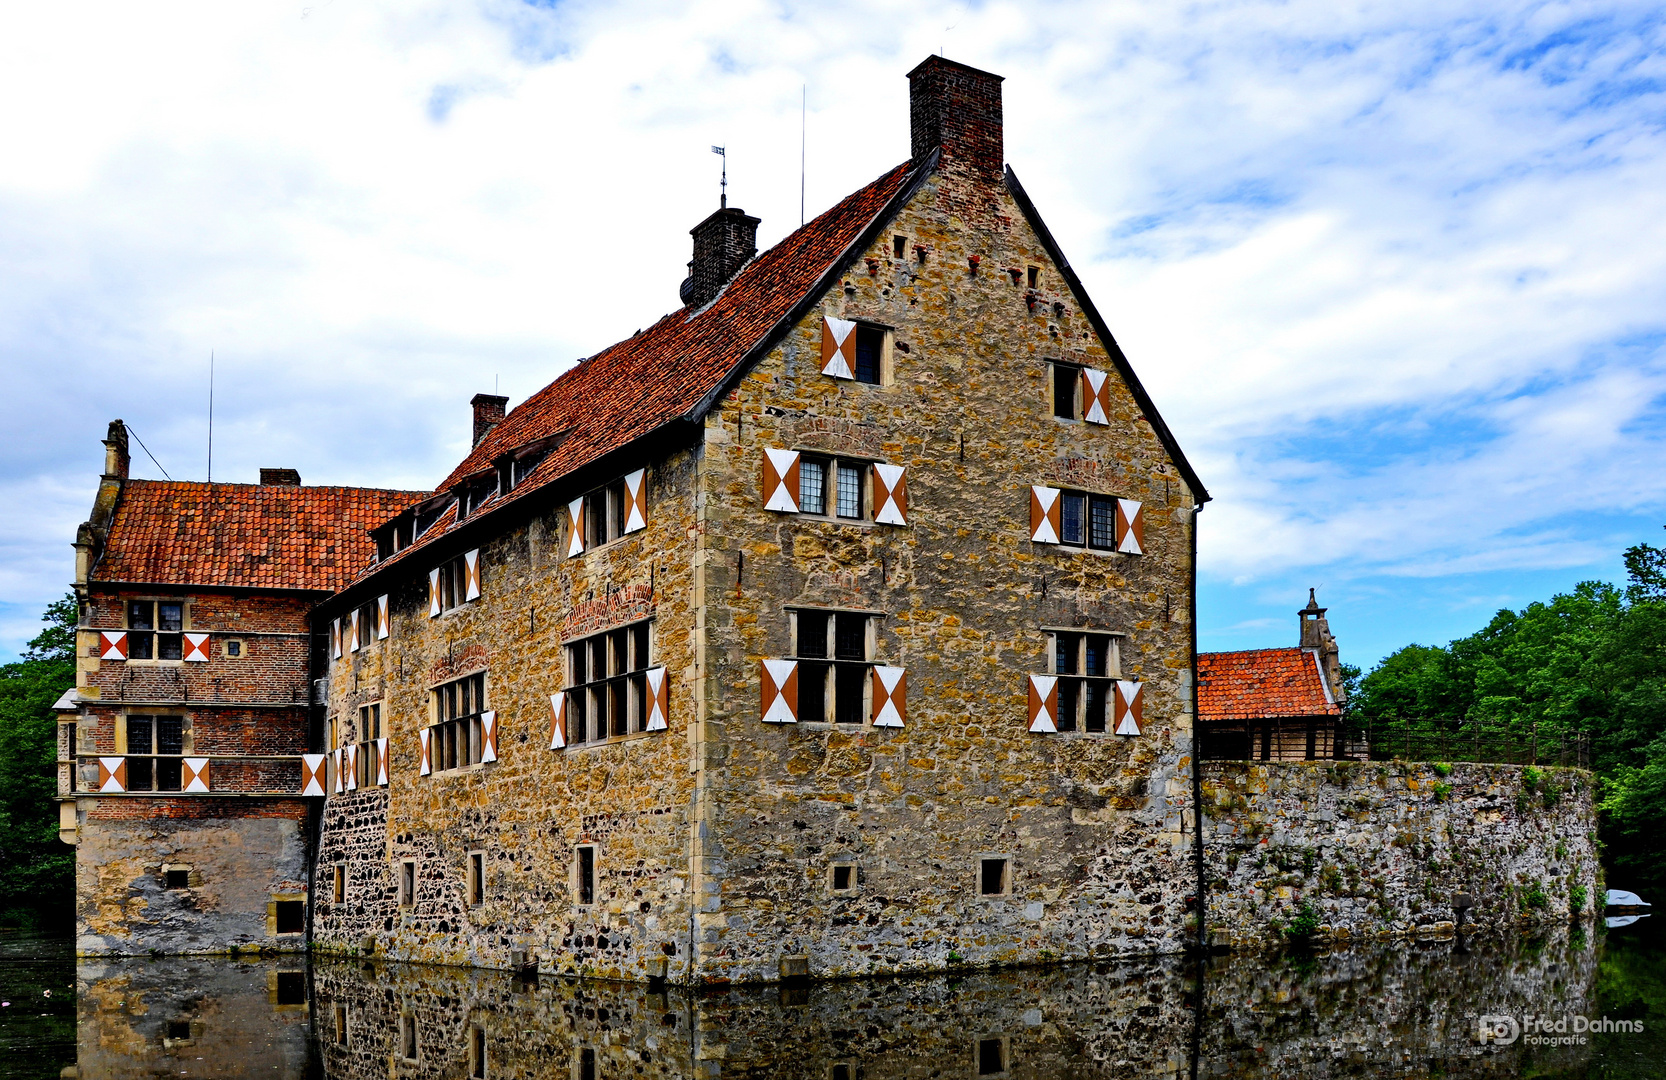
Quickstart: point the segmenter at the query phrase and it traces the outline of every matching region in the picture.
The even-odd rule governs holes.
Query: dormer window
[[[407,514],[403,514],[374,531],[373,535],[377,548],[378,561],[387,559],[399,551],[409,546],[412,540],[413,518]]]
[[[416,509],[414,521],[414,533],[413,540],[422,536],[440,519],[453,500],[450,496],[430,500]]]
[[[511,464],[511,486],[517,486],[525,480],[545,459],[548,455],[549,449],[545,448],[515,459]]]

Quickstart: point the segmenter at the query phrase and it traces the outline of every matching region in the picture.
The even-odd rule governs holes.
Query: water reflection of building
[[[190,1075],[377,1080],[387,1077],[716,1078],[726,1076],[879,1080],[920,1076],[1107,1077],[1182,1076],[1256,1078],[1412,1075],[1491,1077],[1578,1067],[1590,1054],[1590,1046],[1545,1051],[1521,1045],[1485,1048],[1473,1037],[1479,1015],[1588,1015],[1593,1012],[1597,954],[1590,944],[1563,934],[1537,943],[1513,938],[1476,942],[1468,953],[1450,942],[1307,955],[1217,957],[1201,968],[1174,957],[1021,970],[688,992],[676,987],[659,993],[642,984],[551,978],[519,979],[505,972],[381,963],[320,962],[312,969],[309,1005],[284,1004],[279,965],[222,962],[84,963],[81,969],[81,1077],[149,1077],[174,1062]]]

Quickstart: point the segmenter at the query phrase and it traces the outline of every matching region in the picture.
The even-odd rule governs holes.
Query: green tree
[[[63,925],[73,908],[74,849],[59,841],[56,796],[57,720],[52,707],[64,691],[75,684],[74,648],[77,607],[72,595],[50,604],[42,618],[47,627],[31,641],[22,660],[0,666],[0,915],[6,922]]]

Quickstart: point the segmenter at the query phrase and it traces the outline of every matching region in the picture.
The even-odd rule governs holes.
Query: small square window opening
[[[165,886],[168,890],[189,888],[189,869],[167,869],[165,873]]]
[[[1027,279],[1028,287],[1033,289],[1038,286],[1039,274],[1039,268],[1035,266],[1029,266],[1027,269]]]
[[[240,658],[243,654],[243,641],[234,639],[229,639],[223,642],[223,651],[225,656],[229,658]]]
[[[838,892],[849,891],[853,889],[855,884],[854,867],[847,865],[837,865],[832,868],[832,890]]]
[[[980,894],[986,896],[995,896],[1004,895],[1008,892],[1010,859],[1002,858],[985,858],[980,861],[980,873],[979,878]]]
[[[894,235],[893,240],[893,247],[894,257],[898,259],[904,258],[906,254],[907,241],[907,237],[902,235]]]
[[[401,908],[410,908],[414,906],[414,898],[416,883],[416,864],[414,860],[403,860],[399,866],[398,891],[398,903]]]
[[[275,932],[280,935],[289,934],[298,934],[304,932],[304,902],[297,900],[275,901],[274,907],[275,919]]]
[[[878,327],[859,323],[856,330],[856,361],[854,371],[856,381],[876,385],[883,381],[883,359],[886,331]]]
[[[1080,418],[1077,405],[1081,376],[1081,367],[1057,362],[1050,364],[1052,373],[1053,413],[1056,418],[1075,420]]]
[[[1005,1072],[1007,1067],[1004,1040],[997,1038],[980,1040],[978,1044],[977,1059],[977,1070],[979,1076],[998,1075]]]

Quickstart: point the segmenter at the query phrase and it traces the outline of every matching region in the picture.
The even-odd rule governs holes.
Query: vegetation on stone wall
[[[1666,830],[1666,548],[1640,544],[1626,550],[1627,586],[1592,581],[1519,611],[1500,610],[1483,630],[1443,646],[1409,645],[1390,655],[1362,679],[1350,702],[1350,713],[1385,730],[1403,729],[1427,734],[1456,733],[1477,724],[1507,729],[1549,741],[1580,735],[1590,740],[1592,766],[1601,780],[1601,835],[1610,884],[1666,895],[1666,846],[1658,842]],[[1532,782],[1521,797],[1554,805],[1561,789]]]
[[[71,596],[50,604],[42,618],[47,627],[31,641],[22,660],[0,666],[0,922],[11,925],[66,925],[73,908],[74,848],[59,841],[56,796],[57,720],[52,708],[58,697],[75,683],[74,660],[76,605]]]

